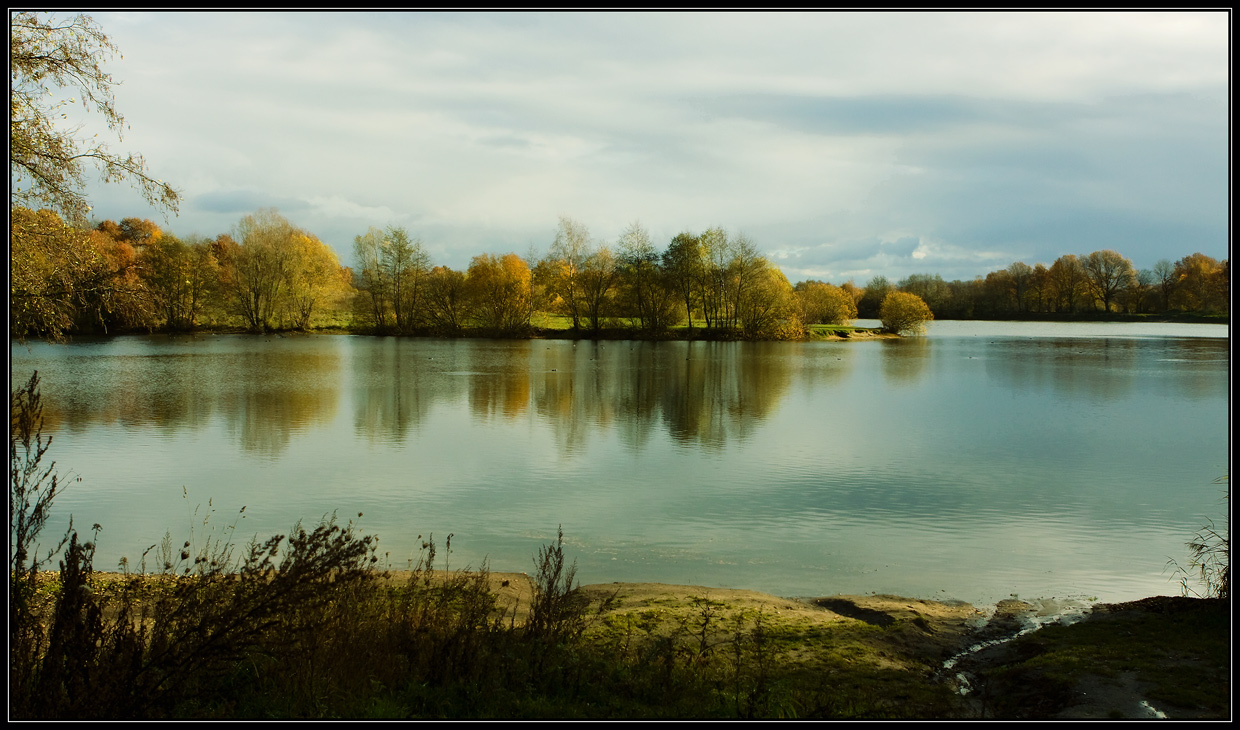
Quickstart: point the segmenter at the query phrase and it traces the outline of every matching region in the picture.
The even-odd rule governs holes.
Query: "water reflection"
[[[728,343],[696,342],[686,343],[684,362],[669,365],[660,405],[671,436],[682,443],[694,442],[711,449],[721,448],[729,439],[744,439],[775,409],[788,388],[791,379],[790,358],[780,356],[785,349],[777,343]]]
[[[547,341],[509,342],[380,341],[377,345],[362,340],[353,346],[352,369],[355,428],[369,440],[400,442],[429,415],[431,404],[467,398],[469,412],[479,421],[511,421],[531,413],[549,428],[555,445],[566,455],[581,453],[593,434],[615,429],[626,448],[640,451],[662,424],[676,441],[718,449],[731,440],[745,439],[776,407],[788,388],[795,359],[774,343],[594,342]],[[844,369],[824,368],[837,374]]]
[[[1063,395],[1105,400],[1123,396],[1132,389],[1136,372],[1135,365],[1142,342],[1132,339],[1055,339],[1051,340],[1002,340],[991,346],[994,354],[986,358],[986,373],[1002,386],[1027,390],[1050,389]]]
[[[152,336],[66,346],[35,345],[26,358],[15,349],[14,383],[27,372],[17,361],[43,362],[47,428],[81,429],[94,423],[157,428],[164,432],[203,428],[218,417],[246,452],[276,456],[284,452],[294,435],[333,420],[343,381],[351,390],[354,433],[367,442],[401,444],[432,416],[433,405],[464,402],[475,421],[508,425],[528,416],[547,427],[562,454],[580,454],[595,434],[612,431],[628,451],[641,452],[661,429],[677,444],[713,450],[748,438],[779,406],[794,379],[811,390],[867,378],[854,364],[874,357],[887,386],[917,387],[928,378],[934,358],[944,358],[939,370],[956,360],[977,359],[988,379],[1012,392],[1039,391],[1103,401],[1125,397],[1137,387],[1196,400],[1226,394],[1216,370],[1227,361],[1226,339],[1044,338],[918,338],[870,343],[761,343],[417,340],[390,338],[162,338]]]
[[[471,370],[478,370],[468,377],[468,394],[470,409],[476,418],[487,420],[498,418],[510,421],[527,412],[531,398],[530,347],[506,347],[501,345],[487,358],[476,357]]]
[[[927,594],[946,589],[961,598],[1113,590],[1107,598],[1127,600],[1174,588],[1159,571],[1220,500],[1213,479],[1228,468],[1228,340],[1140,338],[937,336],[899,342],[714,343],[437,340],[352,337],[133,338],[11,349],[14,384],[37,368],[43,377],[49,427],[70,430],[53,453],[89,487],[67,491],[61,510],[108,526],[105,563],[142,552],[154,537],[186,520],[181,487],[232,510],[248,504],[249,525],[265,533],[335,510],[361,512],[394,556],[417,553],[412,535],[456,531],[468,562],[489,556],[506,570],[524,570],[549,529],[560,523],[574,537],[586,581],[630,579],[757,588],[785,595],[822,595],[848,590]]]
[[[1227,361],[1226,341],[1210,339],[1150,341],[1145,339],[1091,339],[998,340],[990,345],[985,359],[987,375],[1002,386],[1022,390],[1049,390],[1061,395],[1107,401],[1127,396],[1137,387],[1153,388],[1169,396],[1197,399],[1221,396],[1217,367]]]
[[[934,342],[921,336],[895,340],[882,340],[883,356],[883,372],[889,384],[904,386],[916,385],[925,375],[934,351]]]
[[[214,418],[220,418],[245,451],[271,455],[281,454],[293,434],[331,421],[335,415],[341,359],[338,349],[301,338],[286,342],[267,340],[237,348],[236,341],[217,342],[190,338],[147,337],[88,344],[81,348],[43,345],[44,355],[65,355],[45,362],[36,359],[30,367],[14,366],[13,381],[27,377],[30,369],[40,369],[45,397],[45,426],[50,432],[62,427],[74,431],[98,424],[116,424],[128,428],[155,428],[164,433],[204,429]]]
[[[426,419],[434,401],[458,398],[465,384],[461,379],[443,377],[442,371],[453,367],[450,351],[435,350],[442,360],[436,365],[432,355],[423,354],[416,346],[418,342],[393,338],[351,338],[349,343],[351,384],[354,408],[354,432],[371,442],[403,442],[411,429],[416,427]]]
[[[218,387],[218,405],[230,432],[238,438],[243,450],[273,456],[279,455],[287,446],[292,435],[330,422],[335,416],[339,392],[337,375],[341,366],[341,358],[336,349],[316,349],[302,351],[254,351],[234,354],[219,358],[221,371],[214,383],[207,381],[196,386],[202,388]]]

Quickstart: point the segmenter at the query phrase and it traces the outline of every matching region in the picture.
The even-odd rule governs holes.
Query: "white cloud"
[[[1147,13],[684,13],[656,14],[106,13],[96,17],[126,54],[108,67],[120,81],[116,101],[133,126],[120,147],[144,152],[152,171],[186,190],[184,215],[167,226],[212,234],[226,207],[264,199],[304,205],[319,234],[347,260],[353,234],[397,220],[422,227],[429,246],[457,265],[483,250],[546,247],[559,215],[571,215],[608,240],[638,217],[659,237],[713,225],[750,232],[761,246],[782,256],[827,256],[833,246],[853,252],[839,271],[859,272],[916,265],[951,278],[982,273],[1005,257],[1049,257],[1113,235],[1138,266],[1196,251],[1227,256],[1228,20],[1227,13]],[[104,216],[152,215],[120,206],[133,197],[100,195]],[[903,236],[922,241],[918,258],[881,252]],[[802,262],[805,271],[827,271],[825,260]]]

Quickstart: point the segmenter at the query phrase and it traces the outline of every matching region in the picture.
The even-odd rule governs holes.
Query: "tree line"
[[[74,333],[86,334],[138,330],[186,331],[205,326],[233,326],[256,332],[283,329],[308,329],[336,310],[352,291],[348,269],[340,265],[333,250],[312,234],[296,227],[271,209],[243,217],[232,235],[177,237],[148,220],[127,218],[118,223],[108,220],[87,228],[71,225],[53,211],[13,207],[11,214],[11,260],[10,322],[12,337],[58,337]]]
[[[1176,313],[1221,314],[1229,313],[1229,264],[1197,252],[1173,262],[1163,258],[1150,269],[1136,269],[1128,258],[1113,250],[1103,250],[1081,255],[1064,254],[1050,265],[1019,262],[968,281],[945,281],[940,275],[914,274],[894,284],[881,275],[868,281],[856,303],[861,317],[876,317],[885,293],[894,290],[915,294],[925,301],[937,319],[971,319],[1035,317],[1041,315],[1172,314]]]
[[[529,336],[537,315],[558,315],[574,336],[630,335],[657,338],[680,326],[695,336],[760,339],[796,339],[813,324],[844,325],[861,316],[909,322],[908,332],[929,318],[980,318],[1090,313],[1227,312],[1228,265],[1199,253],[1139,271],[1114,250],[1059,257],[1051,266],[1017,263],[974,280],[945,282],[939,275],[915,274],[894,285],[880,275],[861,287],[810,280],[793,285],[747,236],[716,228],[679,234],[660,250],[640,223],[631,225],[611,244],[594,239],[583,223],[564,217],[545,255],[479,254],[464,271],[434,264],[423,243],[402,227],[372,228],[353,239],[354,268],[343,266],[330,246],[269,208],[245,216],[226,235],[177,237],[148,220],[134,218],[76,226],[52,211],[12,207],[10,331],[18,338],[139,330],[187,331],[199,328],[237,328],[255,332],[333,327],[380,334]]]

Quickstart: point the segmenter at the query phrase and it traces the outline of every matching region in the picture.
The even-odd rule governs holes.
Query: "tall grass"
[[[1168,559],[1168,567],[1174,567],[1173,577],[1178,577],[1182,595],[1229,600],[1230,596],[1230,563],[1229,526],[1225,525],[1220,532],[1212,520],[1207,519],[1207,524],[1201,527],[1186,544],[1189,551],[1189,563],[1183,567],[1174,558]],[[1219,477],[1216,483],[1229,484],[1229,476]],[[1229,492],[1223,498],[1229,502]]]

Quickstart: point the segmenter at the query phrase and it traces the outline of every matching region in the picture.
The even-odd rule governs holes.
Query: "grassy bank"
[[[36,622],[14,646],[10,709],[12,718],[361,718],[801,718],[852,719],[1142,717],[1148,704],[1172,718],[1229,716],[1229,613],[1216,599],[1151,599],[1143,605],[1098,608],[1086,622],[1043,629],[966,663],[971,693],[961,694],[963,675],[943,670],[943,662],[977,641],[1014,629],[1019,605],[993,617],[971,606],[889,596],[833,597],[804,602],[747,591],[650,584],[575,585],[560,542],[541,551],[533,575],[434,571],[427,562],[406,573],[322,568],[338,559],[304,541],[299,587],[277,573],[136,575],[40,573],[31,609]]]

